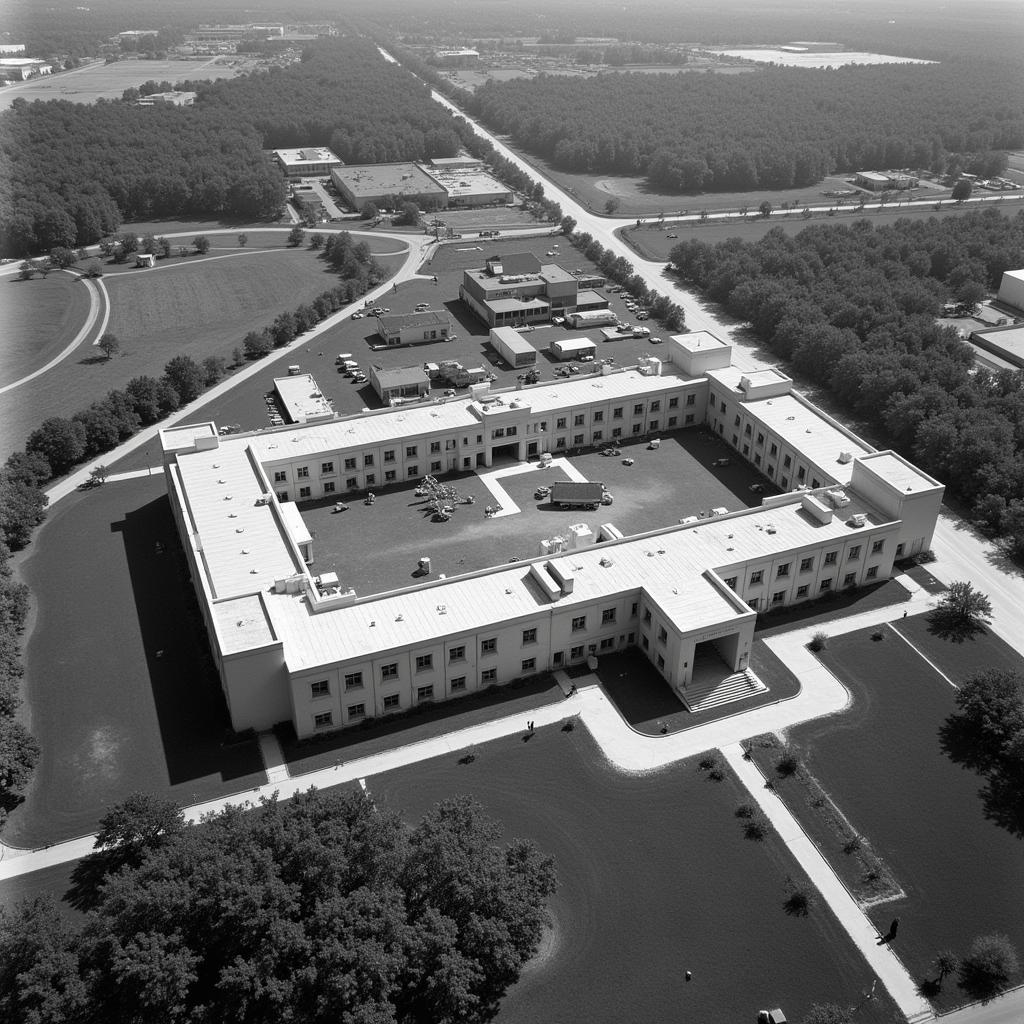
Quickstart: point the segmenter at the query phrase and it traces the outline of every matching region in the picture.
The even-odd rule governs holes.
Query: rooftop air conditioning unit
[[[858,513],[851,516],[847,523],[852,527],[861,529],[866,523],[866,515],[862,513]]]
[[[838,458],[839,463],[845,465],[852,461],[852,453],[848,451],[841,451]]]

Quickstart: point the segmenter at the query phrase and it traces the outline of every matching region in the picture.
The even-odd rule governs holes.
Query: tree
[[[99,278],[103,276],[103,271],[101,262],[97,257],[93,257],[83,262],[83,270],[88,278]]]
[[[208,238],[203,235],[195,237],[192,241],[192,245],[196,253],[201,254],[206,254],[210,248],[210,243]]]
[[[833,1003],[818,1004],[814,1003],[802,1019],[801,1024],[851,1024],[852,1018],[847,1010]]]
[[[50,480],[53,474],[50,465],[46,459],[37,452],[16,451],[10,455],[0,471],[0,479],[24,483],[31,487],[36,488]]]
[[[985,631],[984,626],[991,624],[992,606],[987,596],[975,590],[970,582],[958,581],[950,584],[948,591],[928,617],[930,633],[959,644]]]
[[[274,348],[274,341],[267,331],[263,330],[258,332],[252,331],[247,334],[243,341],[243,348],[246,358],[253,360],[265,357]]]
[[[154,254],[161,258],[165,259],[170,257],[172,252],[172,245],[169,239],[163,236],[158,236],[155,241],[156,244]]]
[[[90,470],[90,483],[95,486],[100,486],[105,483],[109,475],[109,467],[104,464],[99,464]]]
[[[227,362],[225,358],[218,356],[211,356],[205,358],[202,363],[202,369],[204,377],[204,384],[208,387],[212,386],[220,381],[224,376],[227,371]]]
[[[136,791],[119,803],[112,806],[100,820],[94,847],[101,850],[128,849],[138,852],[155,848],[166,839],[183,831],[185,827],[184,813],[176,802]]]
[[[562,233],[568,236],[572,234],[576,227],[577,221],[570,216],[567,215],[562,217],[560,225]]]
[[[38,743],[19,721],[6,717],[0,717],[0,809],[5,804],[7,795],[13,791],[21,790],[29,781],[38,759],[40,751]]]
[[[933,962],[938,974],[937,984],[940,989],[943,982],[946,977],[956,973],[959,969],[960,963],[959,957],[953,952],[948,950],[943,950],[938,953]]]
[[[174,358],[167,363],[164,369],[164,377],[176,392],[182,403],[188,403],[200,395],[204,387],[204,377],[202,369],[191,357],[182,355]]]
[[[367,201],[362,204],[359,211],[360,217],[364,220],[375,220],[379,215],[378,207],[374,203]]]
[[[238,235],[237,239],[239,247],[245,247],[248,241],[248,235],[243,232]]]
[[[45,520],[48,498],[37,484],[14,478],[5,469],[0,472],[0,539],[13,550],[20,550],[30,542],[32,531]]]
[[[973,191],[973,184],[969,179],[961,178],[955,184],[952,190],[951,197],[954,201],[962,202],[970,198]]]
[[[309,247],[314,250],[319,250],[323,248],[325,241],[325,236],[319,232],[315,232],[310,236]]]
[[[971,280],[965,280],[958,288],[956,292],[956,298],[958,302],[970,309],[973,314],[977,307],[986,297],[987,291],[984,285],[977,281]]]
[[[421,216],[420,208],[415,202],[407,201],[401,204],[399,215],[394,222],[399,225],[415,226],[419,224]]]
[[[287,242],[290,247],[296,247],[302,244],[305,235],[305,231],[300,225],[296,224],[292,228],[287,237]]]
[[[59,417],[50,417],[30,434],[26,442],[26,452],[37,453],[46,459],[56,475],[61,475],[84,456],[86,448],[86,436],[85,429],[81,424]]]
[[[968,952],[961,960],[959,967],[959,985],[973,998],[988,999],[1000,992],[1019,971],[1019,959],[1015,948],[1006,935],[990,934],[975,938]]]
[[[80,1018],[112,1020],[351,1020],[355,1024],[426,1020],[449,1024],[482,1024],[495,1016],[499,1002],[539,943],[555,881],[552,861],[522,839],[501,844],[501,828],[465,797],[444,801],[411,830],[394,811],[378,806],[364,793],[310,790],[285,803],[267,799],[253,811],[235,807],[182,828],[171,804],[146,804],[109,821],[112,840],[139,844],[139,860],[98,881],[89,922],[70,939],[49,935],[53,949],[77,951],[78,965],[68,958],[67,970],[85,983],[87,1010]],[[5,922],[0,948],[7,949],[14,930]],[[17,975],[12,979],[14,998],[26,997]]]
[[[771,202],[765,199],[759,206],[759,211],[762,216],[766,218],[770,217],[773,210],[773,206]]]
[[[290,343],[297,335],[298,329],[295,317],[292,313],[282,313],[276,317],[270,329],[275,347],[282,347]]]
[[[100,338],[97,345],[104,354],[108,361],[120,351],[120,343],[116,336],[112,333],[106,332]]]
[[[76,252],[73,248],[57,246],[50,250],[49,258],[53,266],[62,269],[72,266],[78,262],[78,257]]]
[[[616,197],[612,196],[605,202],[605,212],[610,216],[614,215],[617,212],[621,205],[621,201]]]

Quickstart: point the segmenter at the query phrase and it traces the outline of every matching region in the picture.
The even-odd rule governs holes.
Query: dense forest
[[[20,255],[89,244],[116,230],[121,221],[167,217],[214,217],[250,221],[275,216],[285,200],[283,178],[262,151],[268,148],[329,144],[346,163],[453,156],[461,144],[456,122],[402,69],[385,61],[368,40],[342,39],[316,43],[295,66],[232,80],[192,84],[199,94],[192,108],[139,108],[121,101],[100,101],[92,106],[61,101],[27,103],[17,100],[0,118],[0,230],[4,255]]]
[[[736,76],[708,74],[608,74],[585,80],[543,75],[535,79],[485,83],[465,105],[492,129],[511,136],[516,143],[566,171],[645,175],[658,190],[689,192],[804,187],[835,171],[911,166],[953,172],[994,151],[1024,146],[1024,81],[1017,66],[954,64],[851,67],[833,70],[770,68]]]
[[[990,210],[954,217],[906,220],[875,228],[865,219],[848,226],[814,225],[791,237],[777,228],[755,243],[735,239],[716,245],[687,240],[672,250],[671,261],[682,280],[697,286],[735,316],[750,323],[769,348],[799,374],[823,386],[892,445],[946,484],[949,493],[972,509],[975,520],[989,530],[1009,536],[1017,554],[1024,555],[1024,374],[1014,371],[991,372],[973,367],[973,354],[952,329],[936,324],[941,303],[953,296],[972,303],[999,284],[1003,270],[1019,266],[1024,244],[1024,211],[1011,218]]]

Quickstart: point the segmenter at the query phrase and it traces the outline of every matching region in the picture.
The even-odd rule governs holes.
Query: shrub
[[[990,934],[977,937],[972,943],[969,951],[962,959],[959,966],[959,984],[969,994],[977,998],[989,998],[999,992],[1019,970],[1018,954],[1007,936],[1000,934]]]
[[[737,818],[746,819],[750,819],[754,817],[755,813],[755,808],[749,804],[741,804],[736,809],[734,813]]]
[[[786,778],[796,774],[800,766],[800,760],[792,750],[785,748],[782,754],[775,762],[775,770],[781,778]]]
[[[872,632],[871,637],[872,641],[878,642],[884,640],[885,636],[884,632],[881,628]]]
[[[823,631],[816,631],[812,637],[809,646],[812,651],[818,652],[828,647],[829,635]]]
[[[744,837],[749,840],[759,842],[764,840],[768,835],[771,829],[770,823],[764,818],[759,816],[750,819],[744,823],[743,830]]]
[[[789,877],[786,884],[787,893],[783,903],[783,907],[786,913],[792,916],[806,917],[814,905],[816,900],[813,887],[807,882],[796,881]]]
[[[860,851],[862,847],[862,841],[859,836],[854,835],[847,839],[842,848],[844,853],[848,855],[852,855]]]

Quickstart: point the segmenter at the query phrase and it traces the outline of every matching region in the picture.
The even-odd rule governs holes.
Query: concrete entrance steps
[[[687,689],[676,691],[689,712],[698,712],[743,699],[758,693],[766,691],[767,687],[752,670],[747,669],[718,679],[713,679],[693,685]]]

